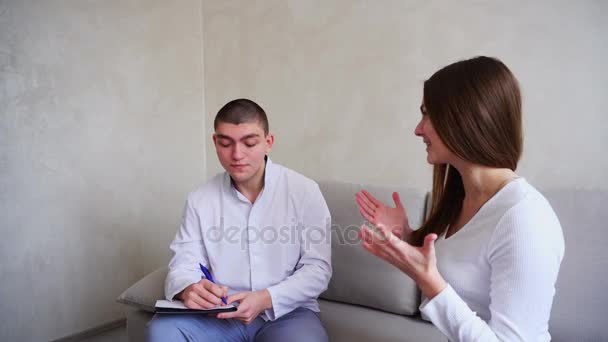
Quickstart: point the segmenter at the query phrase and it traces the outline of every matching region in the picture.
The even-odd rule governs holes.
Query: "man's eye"
[[[230,143],[219,143],[220,146],[225,148],[230,146]]]
[[[245,144],[246,146],[250,148],[256,146],[257,144],[258,143],[254,143],[252,144]]]

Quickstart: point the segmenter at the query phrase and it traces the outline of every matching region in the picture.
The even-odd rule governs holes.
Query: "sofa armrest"
[[[154,312],[156,300],[164,298],[164,284],[168,269],[166,266],[158,269],[150,273],[141,279],[126,290],[116,299],[117,302],[131,306],[149,312]]]

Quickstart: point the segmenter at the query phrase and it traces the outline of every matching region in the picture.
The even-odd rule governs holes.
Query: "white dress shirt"
[[[301,306],[317,312],[319,308],[316,298],[326,289],[331,276],[330,213],[317,184],[296,172],[276,164],[267,159],[264,180],[264,187],[253,204],[235,188],[227,172],[220,173],[188,196],[181,226],[170,246],[173,254],[165,284],[165,296],[170,300],[189,285],[200,281],[202,274],[198,263],[205,265],[210,271],[216,283],[230,287],[229,294],[245,291],[268,290],[272,299],[273,308],[265,311],[262,318],[274,320]]]
[[[545,198],[521,177],[510,182],[482,206],[474,217],[458,232],[446,239],[444,233],[436,242],[437,265],[440,273],[449,285],[441,292],[430,300],[424,299],[420,307],[423,317],[429,319],[452,341],[549,341],[548,323],[555,291],[555,283],[564,253],[564,241],[561,227],[557,217]]]

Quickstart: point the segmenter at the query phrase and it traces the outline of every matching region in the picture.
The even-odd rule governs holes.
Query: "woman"
[[[426,143],[427,161],[434,166],[431,214],[416,232],[409,226],[406,212],[397,193],[392,194],[396,207],[388,207],[365,190],[355,196],[362,216],[378,228],[378,233],[363,225],[360,232],[363,248],[394,265],[416,281],[424,297],[420,307],[421,313],[452,341],[549,341],[548,323],[555,289],[555,283],[564,251],[562,230],[554,211],[542,195],[515,172],[522,150],[521,98],[517,80],[505,65],[497,59],[482,56],[448,65],[437,72],[425,82],[421,108],[422,117],[414,132]]]

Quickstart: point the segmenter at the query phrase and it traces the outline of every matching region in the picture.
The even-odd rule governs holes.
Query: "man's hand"
[[[235,318],[247,324],[251,323],[264,310],[272,308],[272,300],[269,291],[265,289],[265,290],[240,292],[228,297],[227,301],[229,305],[238,300],[239,303],[237,311],[217,314],[217,317],[221,319]]]
[[[221,298],[227,295],[228,291],[228,287],[215,284],[207,279],[203,279],[197,283],[192,284],[187,287],[179,294],[176,296],[183,302],[186,307],[194,309],[210,309],[222,304]]]

